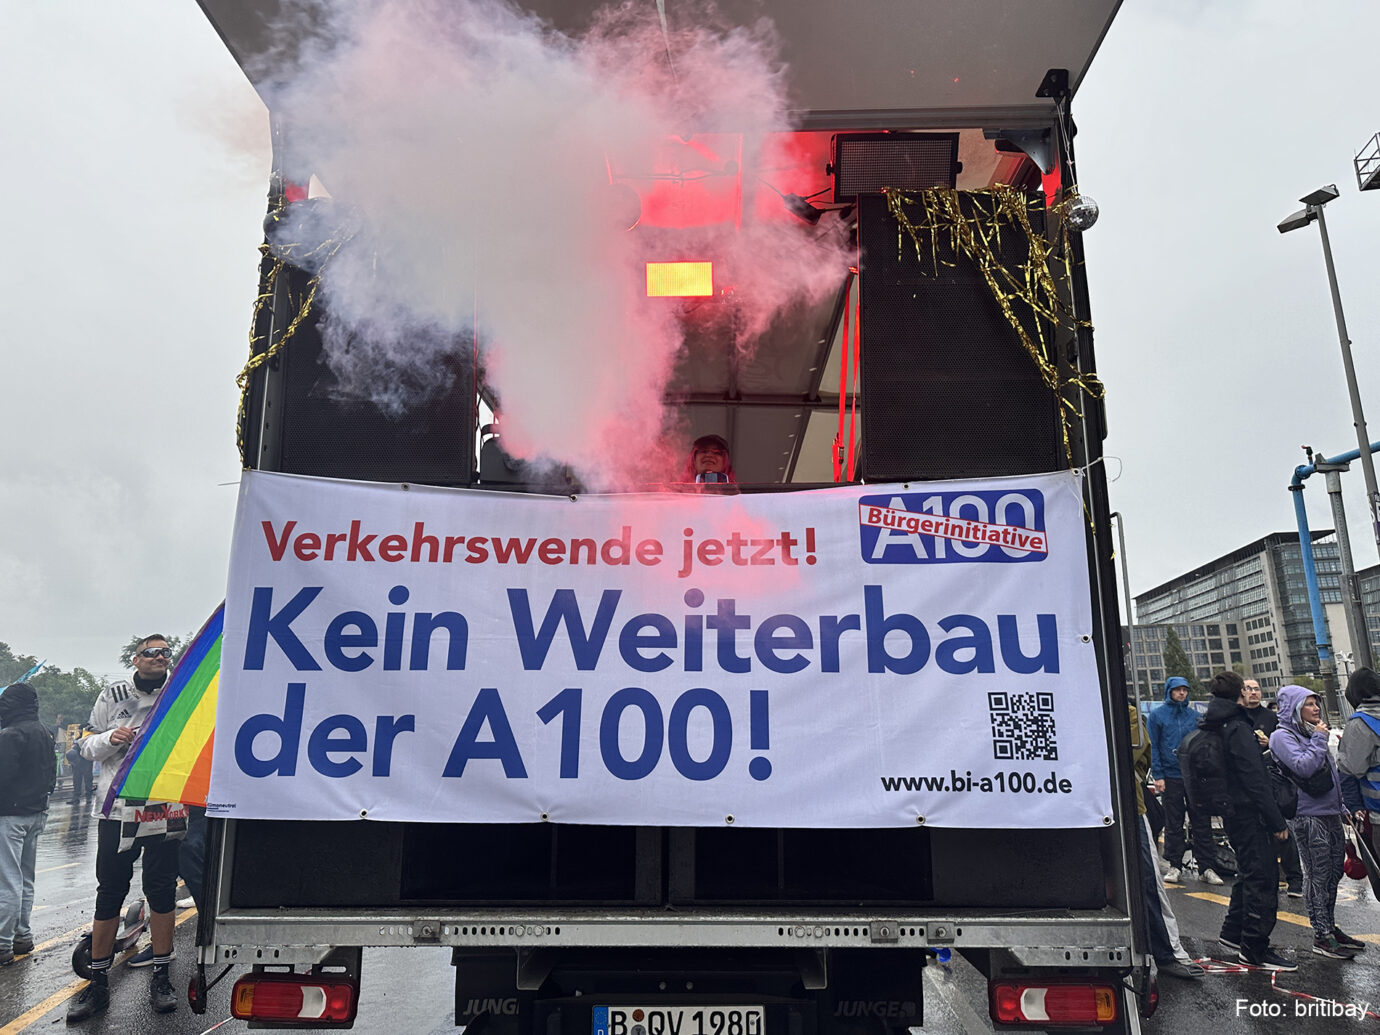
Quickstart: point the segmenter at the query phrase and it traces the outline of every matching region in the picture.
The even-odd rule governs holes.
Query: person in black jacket
[[[1246,678],[1243,685],[1242,704],[1264,752],[1268,750],[1268,738],[1279,726],[1278,714],[1269,708],[1262,706],[1260,685],[1255,679]],[[1277,846],[1277,857],[1282,874],[1280,883],[1286,885],[1289,897],[1301,898],[1303,894],[1302,884],[1303,876],[1297,845],[1291,832],[1289,838]]]
[[[37,695],[30,685],[18,682],[0,691],[0,966],[12,965],[16,956],[30,953],[34,947],[30,922],[33,901],[37,843],[46,823],[48,798],[56,783],[56,758],[54,738],[48,728],[39,722]]]
[[[1237,857],[1238,873],[1218,940],[1223,947],[1235,951],[1239,962],[1271,971],[1295,971],[1298,965],[1277,953],[1268,945],[1277,917],[1277,867],[1275,842],[1287,839],[1287,825],[1277,806],[1266,765],[1250,717],[1242,703],[1243,679],[1238,673],[1223,670],[1207,683],[1212,697],[1202,721],[1202,729],[1222,736],[1232,815],[1225,816],[1228,838]]]

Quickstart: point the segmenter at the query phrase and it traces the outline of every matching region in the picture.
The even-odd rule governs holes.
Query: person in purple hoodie
[[[1340,778],[1328,750],[1328,728],[1321,716],[1320,699],[1312,691],[1297,685],[1285,685],[1278,693],[1278,728],[1268,737],[1271,756],[1299,786],[1297,814],[1288,822],[1297,844],[1304,873],[1303,891],[1314,936],[1313,953],[1331,958],[1348,960],[1365,948],[1364,943],[1343,933],[1335,924],[1335,904],[1344,861],[1344,835],[1341,818],[1348,813],[1341,794]]]

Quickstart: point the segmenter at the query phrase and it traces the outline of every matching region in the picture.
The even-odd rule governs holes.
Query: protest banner
[[[825,827],[1064,827],[1105,825],[1111,794],[1089,599],[1084,516],[1074,473],[727,496],[687,494],[556,497],[328,480],[250,471],[243,475],[230,568],[208,814],[247,818]]]

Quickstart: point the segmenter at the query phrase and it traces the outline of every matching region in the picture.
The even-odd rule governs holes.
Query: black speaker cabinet
[[[279,355],[280,392],[270,393],[264,435],[277,437],[276,460],[264,463],[284,472],[360,480],[456,485],[472,482],[476,408],[471,343],[458,339],[434,372],[423,377],[371,358],[368,385],[343,383],[327,361],[322,342],[322,321],[330,318],[319,294],[310,312]],[[287,304],[278,319],[288,324],[309,287],[306,272],[285,266]],[[393,390],[413,402],[400,416],[387,412],[370,398],[376,390]]]
[[[955,253],[942,232],[932,253],[930,240],[922,235],[920,253],[889,213],[884,196],[859,197],[862,451],[863,476],[870,481],[980,477],[1055,470],[1065,465],[1056,401],[972,260]],[[1022,234],[1004,229],[997,249],[1002,265],[1014,270],[1026,261],[1027,244]],[[1029,307],[1013,299],[1014,311],[1029,330],[1036,319]],[[1032,228],[1043,231],[1043,211],[1031,210]],[[965,215],[972,212],[972,201],[963,199]],[[1053,327],[1043,327],[1048,341]]]

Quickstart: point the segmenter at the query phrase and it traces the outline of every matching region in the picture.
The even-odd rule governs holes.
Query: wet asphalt
[[[1280,894],[1280,912],[1273,942],[1299,961],[1298,972],[1271,976],[1211,962],[1224,956],[1215,941],[1231,884],[1215,887],[1188,878],[1169,888],[1185,948],[1214,971],[1198,982],[1161,978],[1159,1010],[1142,1028],[1149,1033],[1325,1033],[1380,1030],[1380,909],[1367,883],[1343,880],[1336,922],[1371,947],[1354,961],[1337,961],[1314,955],[1303,901]],[[72,949],[88,927],[94,902],[96,823],[85,804],[75,808],[59,797],[54,800],[39,848],[34,916],[35,952],[0,970],[0,1035],[66,1031],[66,1008],[85,983],[71,970]],[[357,1032],[458,1032],[453,1020],[453,974],[446,949],[365,949]],[[238,968],[208,994],[208,1012],[195,1016],[183,999],[174,1015],[156,1015],[149,1009],[147,993],[150,970],[125,967],[130,952],[118,957],[111,979],[112,1005],[104,1014],[73,1027],[73,1031],[194,1033],[247,1031],[247,1024],[229,1017],[230,993]],[[989,1031],[983,979],[957,956],[950,965],[926,968],[925,1032],[956,1033]],[[178,912],[173,984],[183,994],[194,963],[194,909]],[[1339,1012],[1364,1006],[1378,1016],[1362,1019]]]

